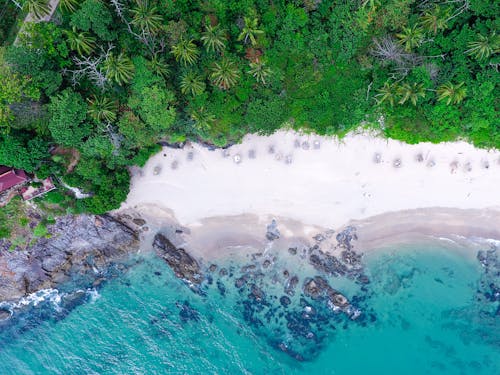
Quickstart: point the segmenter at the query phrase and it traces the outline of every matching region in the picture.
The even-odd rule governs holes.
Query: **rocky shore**
[[[69,215],[57,218],[55,224],[48,226],[48,235],[37,240],[24,250],[18,250],[10,251],[11,243],[7,240],[0,240],[0,301],[14,301],[43,289],[56,289],[71,281],[80,280],[81,284],[98,285],[100,281],[100,274],[106,272],[110,265],[139,249],[139,240],[136,232],[127,226],[108,215]]]

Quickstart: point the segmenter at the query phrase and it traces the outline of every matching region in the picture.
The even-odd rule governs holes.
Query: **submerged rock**
[[[203,280],[203,276],[199,265],[197,261],[187,253],[184,249],[175,247],[163,234],[159,233],[154,237],[153,247],[158,255],[163,259],[164,259],[169,266],[174,272],[177,277],[185,281],[194,291],[199,292],[199,285]]]

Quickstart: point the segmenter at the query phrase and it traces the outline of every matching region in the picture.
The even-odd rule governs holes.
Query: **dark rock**
[[[272,263],[268,260],[265,260],[263,263],[263,268],[267,269],[271,264]]]
[[[288,252],[292,255],[296,255],[297,253],[297,249],[296,247],[292,247],[288,249]]]
[[[219,280],[218,279],[216,284],[219,291],[222,296],[225,296],[226,292],[226,288],[224,284]]]
[[[133,221],[133,223],[139,226],[142,226],[146,224],[146,221],[144,219],[140,218],[135,218],[131,221]]]
[[[198,286],[203,280],[203,276],[199,265],[197,261],[187,253],[184,249],[175,247],[163,234],[158,233],[154,238],[153,247],[158,255],[163,259],[164,259],[169,266],[174,272],[177,277],[185,281],[194,291],[199,292]]]
[[[247,282],[247,278],[244,276],[241,277],[235,280],[235,287],[239,289],[240,289],[244,286],[245,286]]]
[[[246,273],[255,269],[257,267],[253,264],[249,265],[246,265],[241,268],[241,272],[244,273]]]
[[[290,298],[286,296],[282,296],[281,298],[280,296],[280,302],[282,306],[286,307],[291,304],[291,302]]]
[[[312,238],[316,241],[321,242],[325,240],[327,238],[322,234],[317,234]]]
[[[248,296],[258,302],[262,301],[265,299],[265,295],[264,291],[255,284],[252,284],[250,288],[251,290],[251,294]]]
[[[351,243],[353,240],[357,240],[356,228],[351,226],[347,226],[344,230],[337,234],[336,239],[338,243],[339,247],[342,247],[349,250],[353,247]]]
[[[219,272],[219,276],[224,277],[222,276],[227,276],[228,274],[228,272],[226,268],[221,268]]]
[[[272,241],[279,238],[280,236],[280,232],[277,228],[277,223],[275,219],[273,219],[271,223],[267,227],[266,238],[270,241]]]
[[[183,323],[185,323],[189,321],[193,321],[197,322],[200,320],[199,315],[199,314],[196,310],[192,308],[188,301],[184,301],[182,304],[178,302],[176,304],[179,309],[180,307],[179,316],[180,318]]]
[[[0,301],[9,300],[15,300],[42,289],[52,288],[57,289],[61,285],[71,280],[81,282],[82,287],[90,287],[95,279],[101,277],[112,263],[126,259],[127,255],[138,250],[139,244],[136,232],[109,215],[96,216],[92,215],[69,215],[59,217],[53,225],[48,226],[48,230],[53,235],[49,238],[41,238],[25,250],[21,251],[10,252],[5,241],[0,240]]]
[[[285,293],[291,296],[293,296],[295,293],[295,289],[299,282],[299,278],[296,276],[292,276],[287,282],[285,286]]]
[[[215,264],[211,264],[209,267],[209,271],[211,272],[215,272],[217,269],[217,265]]]

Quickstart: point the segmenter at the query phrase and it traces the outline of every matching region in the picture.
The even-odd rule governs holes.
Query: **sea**
[[[467,254],[437,240],[434,244],[404,244],[367,252],[362,257],[364,277],[361,282],[348,275],[324,274],[310,265],[303,253],[277,249],[260,255],[269,261],[253,256],[221,259],[209,269],[207,278],[198,290],[176,277],[165,262],[150,251],[128,258],[126,266],[112,267],[100,287],[88,286],[75,290],[75,284],[59,290],[47,289],[32,295],[15,304],[0,304],[4,319],[0,323],[0,375],[46,374],[307,374],[496,375],[500,374],[500,264],[494,244],[479,253]],[[303,292],[303,282],[319,276],[349,300],[349,308],[338,309],[323,296],[313,298]],[[294,275],[299,282],[289,284]]]

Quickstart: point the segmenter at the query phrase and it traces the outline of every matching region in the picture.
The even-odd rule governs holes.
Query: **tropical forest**
[[[127,195],[129,187],[129,167],[142,165],[164,145],[177,145],[194,140],[212,148],[224,147],[238,142],[247,133],[271,134],[280,127],[341,137],[357,128],[373,128],[388,137],[411,143],[466,140],[481,148],[500,148],[500,2],[488,0],[98,0],[3,0],[0,14],[0,165],[21,169],[42,179],[52,175],[57,183],[78,188],[88,196],[77,201],[60,189],[42,198],[56,203],[67,200],[66,208],[75,212],[102,213],[117,208]]]

